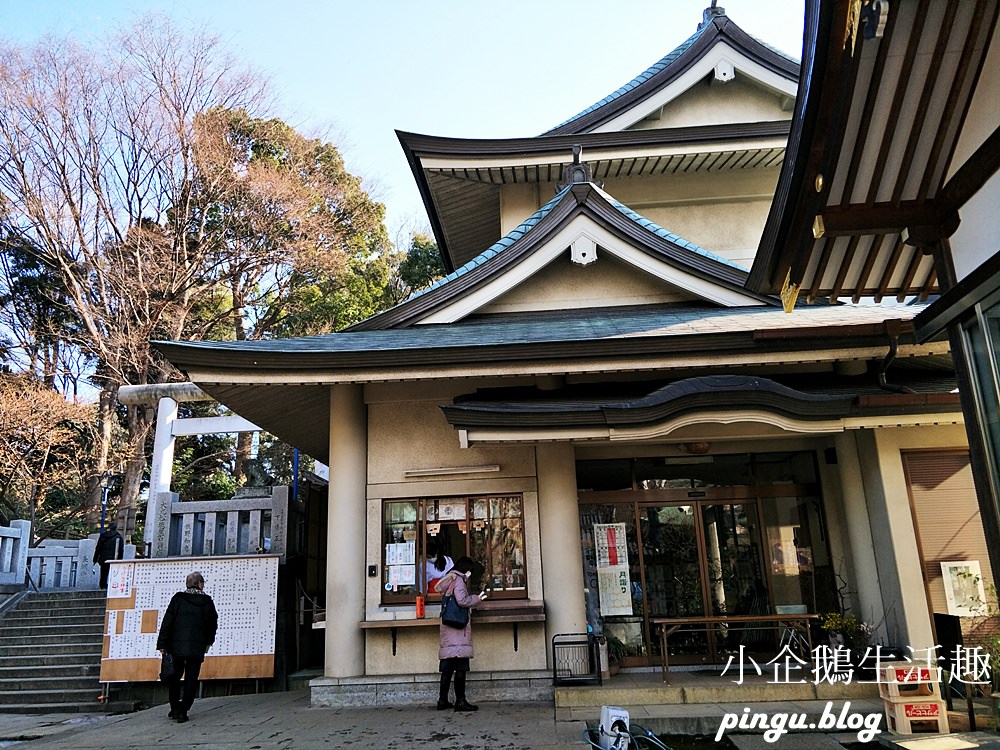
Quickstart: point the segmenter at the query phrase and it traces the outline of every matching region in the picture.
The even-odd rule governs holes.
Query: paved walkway
[[[132,748],[239,750],[301,750],[347,748],[354,750],[429,747],[439,750],[497,750],[589,748],[582,735],[587,722],[595,723],[600,709],[572,709],[572,715],[557,717],[551,703],[515,704],[483,703],[479,712],[466,715],[420,707],[366,709],[352,708],[310,708],[308,689],[288,692],[201,699],[196,701],[190,713],[191,721],[180,725],[166,718],[166,705],[124,715],[84,714],[20,715],[0,714],[0,748],[15,747],[20,750],[124,750]],[[858,741],[852,733],[786,735],[772,745],[758,735],[731,736],[741,750],[830,750]],[[904,742],[895,746],[884,732],[870,745],[917,750],[1000,749],[996,734],[988,733],[898,739]],[[742,710],[737,704],[628,707],[633,721],[642,724],[658,717],[704,714],[714,731],[723,712]],[[820,706],[807,703],[752,704],[760,711],[817,711]],[[851,705],[858,711],[876,710],[874,701],[858,701]],[[710,739],[704,740],[706,750],[718,746]]]
[[[310,708],[308,690],[197,700],[189,713],[191,721],[179,725],[167,718],[168,707],[160,706],[135,713],[115,716],[93,715],[12,716],[0,714],[0,747],[12,746],[22,750],[67,750],[147,748],[209,748],[213,750],[328,749],[343,748],[366,749],[433,747],[442,750],[494,750],[576,748],[587,747],[582,738],[584,722],[555,721],[552,704],[483,704],[479,713],[465,714],[422,708],[338,709]],[[12,738],[20,736],[29,741],[7,744]]]

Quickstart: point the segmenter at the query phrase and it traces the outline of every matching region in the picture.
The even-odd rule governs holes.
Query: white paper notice
[[[631,585],[628,561],[626,532],[624,522],[615,524],[594,524],[594,531],[598,584],[601,612],[602,616],[617,615],[633,615]]]

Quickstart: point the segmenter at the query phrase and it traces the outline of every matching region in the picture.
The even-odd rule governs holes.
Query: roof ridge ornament
[[[848,9],[844,34],[844,46],[845,51],[850,45],[851,55],[854,56],[860,29],[863,39],[882,39],[889,12],[889,0],[851,0]]]
[[[711,6],[703,11],[703,17],[702,22],[698,25],[697,30],[700,31],[711,23],[715,18],[726,17],[725,8],[717,6],[718,0],[712,0]]]
[[[572,147],[573,159],[572,163],[564,167],[561,179],[556,183],[555,192],[559,193],[568,186],[572,184],[583,183],[588,183],[595,184],[598,188],[603,188],[603,182],[599,182],[594,180],[591,166],[582,160],[582,144],[574,144]]]

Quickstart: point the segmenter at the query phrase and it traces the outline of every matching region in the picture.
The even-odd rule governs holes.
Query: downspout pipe
[[[886,373],[897,355],[898,349],[898,343],[901,327],[901,321],[897,319],[885,321],[885,327],[889,345],[889,351],[879,366],[877,373],[879,387],[890,392],[911,394],[916,392],[907,387],[889,383],[887,382]]]

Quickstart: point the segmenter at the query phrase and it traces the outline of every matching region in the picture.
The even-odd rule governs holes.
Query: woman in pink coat
[[[464,629],[453,628],[442,623],[440,627],[439,668],[441,674],[439,699],[437,705],[438,711],[454,707],[454,711],[476,711],[479,707],[466,701],[466,678],[473,652],[471,622],[471,617]],[[459,606],[471,609],[487,598],[485,592],[478,594],[470,594],[468,588],[468,580],[473,567],[473,562],[468,556],[462,556],[445,576],[437,582],[437,591],[444,595],[453,594]],[[449,690],[453,674],[455,686],[455,703],[448,702]]]

